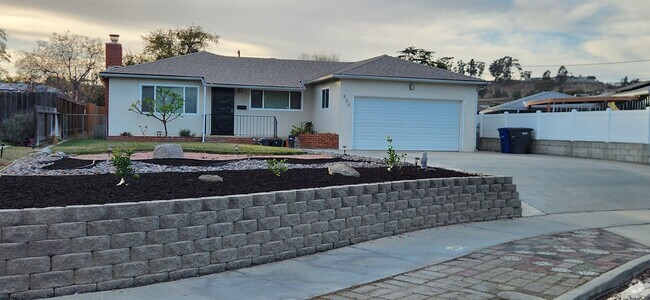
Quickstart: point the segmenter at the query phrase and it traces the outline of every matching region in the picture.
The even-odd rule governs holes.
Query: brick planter
[[[330,133],[317,133],[315,134],[302,134],[298,136],[299,142],[301,148],[318,149],[339,149],[339,138],[338,134]]]
[[[37,298],[124,288],[214,273],[291,258],[412,231],[450,224],[508,218],[521,216],[521,203],[511,177],[481,177],[417,180],[332,187],[206,198],[15,210],[0,210],[0,298]]]

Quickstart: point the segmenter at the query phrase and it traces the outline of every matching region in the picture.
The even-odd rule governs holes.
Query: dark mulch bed
[[[291,169],[278,178],[267,170],[255,170],[181,173],[155,173],[141,174],[139,180],[130,180],[127,186],[116,186],[118,179],[112,174],[80,176],[0,176],[0,209],[61,206],[72,205],[114,203],[202,197],[309,188],[367,183],[430,178],[460,177],[475,176],[461,172],[443,169],[431,169],[423,171],[415,167],[404,167],[398,171],[389,172],[384,168],[357,168],[361,175],[359,178],[337,175],[329,176],[326,169]],[[210,183],[199,181],[198,177],[202,174],[216,174],[224,178],[224,182]]]
[[[209,166],[225,164],[227,163],[245,159],[221,160],[208,160],[186,159],[148,159],[144,160],[137,160],[141,162],[159,165],[174,166]],[[70,158],[64,158],[53,162],[55,163],[42,168],[48,170],[55,170],[72,169],[89,168],[95,165],[92,160],[85,160]],[[335,162],[345,161],[345,159],[339,158],[315,159],[298,159],[288,158],[286,162],[292,164],[315,164]],[[265,159],[257,158],[257,160],[267,160]],[[282,158],[276,158],[279,160]]]

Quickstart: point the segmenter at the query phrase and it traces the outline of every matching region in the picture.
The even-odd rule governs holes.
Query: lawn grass
[[[2,158],[0,158],[0,169],[2,169],[10,164],[14,161],[25,156],[34,150],[30,147],[9,146],[3,150]]]
[[[131,149],[137,152],[142,151],[153,151],[156,145],[163,144],[160,142],[133,142],[111,141],[100,139],[75,139],[64,142],[52,147],[53,152],[61,151],[70,154],[93,154],[106,153],[110,144],[113,149]],[[244,154],[267,155],[280,155],[305,154],[305,152],[289,148],[262,146],[257,145],[239,144],[239,152],[235,151],[235,144],[225,143],[216,143],[208,142],[204,143],[198,142],[181,142],[182,147],[184,152],[196,152],[220,154]]]

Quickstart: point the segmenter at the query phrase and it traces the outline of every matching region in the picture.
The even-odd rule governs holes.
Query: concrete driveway
[[[542,155],[523,155],[488,152],[459,153],[455,152],[428,152],[429,165],[492,174],[513,176],[522,201],[546,214],[595,211],[641,209],[650,209],[650,166],[628,163],[609,161]],[[385,151],[346,151],[351,154],[381,158],[385,156]],[[408,152],[407,161],[413,162],[415,157],[419,157],[421,152]],[[535,212],[529,208],[528,213]]]

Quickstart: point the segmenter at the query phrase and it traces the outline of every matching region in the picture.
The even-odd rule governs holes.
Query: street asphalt
[[[422,268],[447,262],[501,244],[543,235],[586,229],[600,228],[643,245],[650,247],[650,185],[650,166],[618,162],[538,155],[518,155],[482,152],[462,153],[430,152],[428,165],[492,174],[512,176],[524,204],[524,217],[513,220],[502,220],[455,225],[418,231],[362,243],[313,255],[211,275],[133,288],[63,297],[59,299],[303,299],[334,292]],[[383,158],[384,151],[351,152],[351,154]],[[407,160],[411,162],[420,152],[408,152]]]

